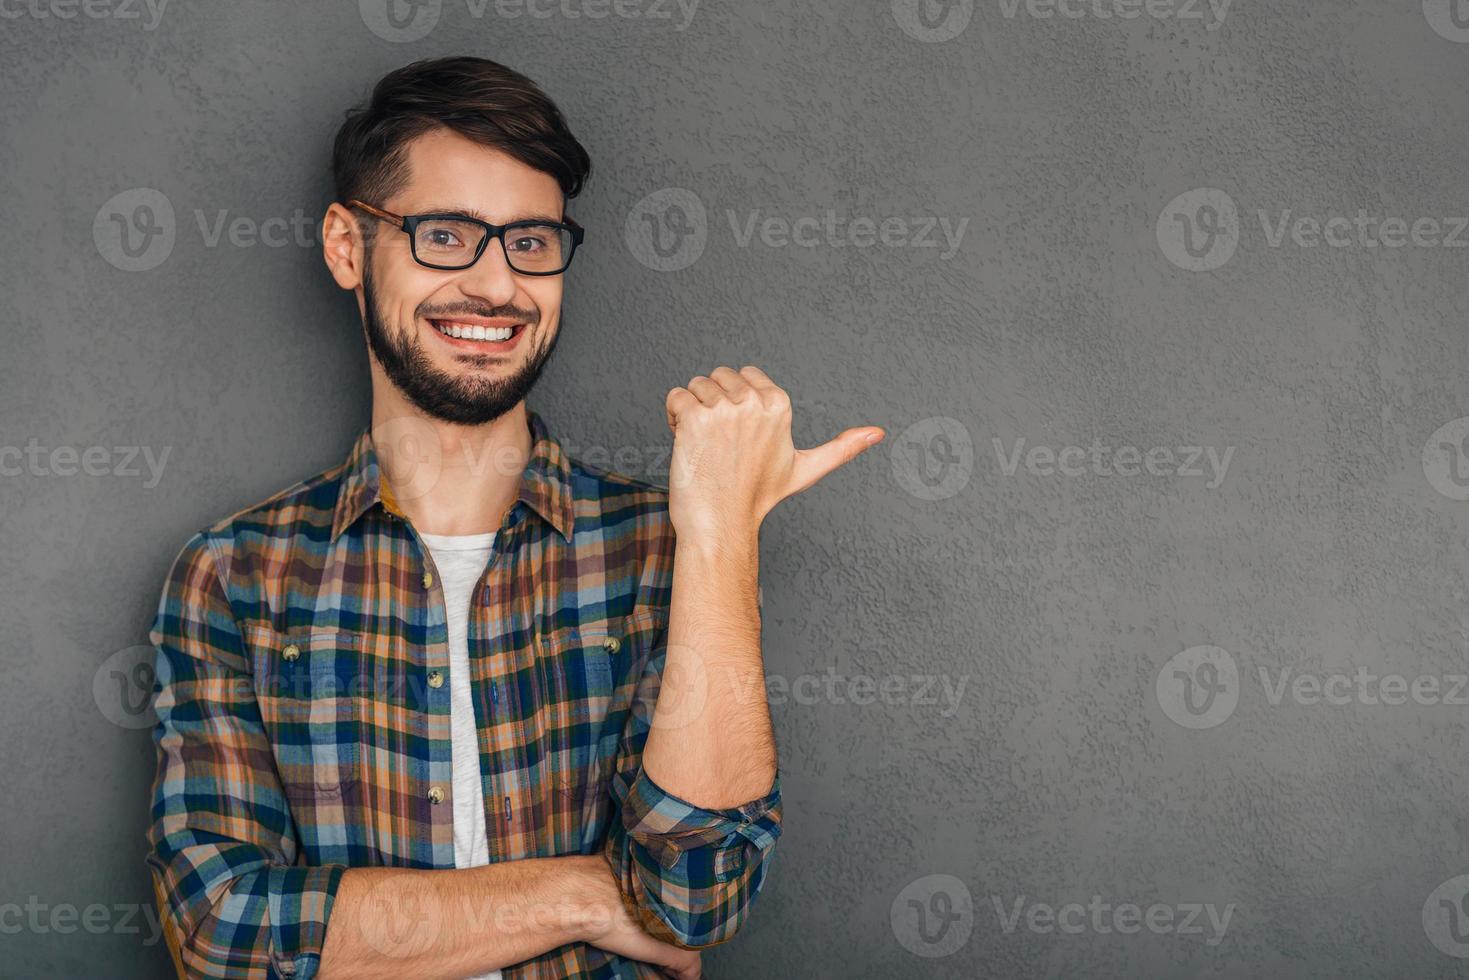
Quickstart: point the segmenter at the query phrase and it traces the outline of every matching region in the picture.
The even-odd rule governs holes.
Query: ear
[[[351,290],[358,288],[362,284],[366,254],[362,231],[355,215],[339,202],[332,202],[323,218],[322,233],[323,257],[334,279],[341,288]]]

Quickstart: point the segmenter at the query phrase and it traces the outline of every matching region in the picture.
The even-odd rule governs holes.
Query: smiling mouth
[[[482,324],[450,319],[430,319],[429,322],[440,335],[455,340],[481,343],[490,346],[503,345],[518,339],[526,327],[524,323],[507,326],[487,326]]]

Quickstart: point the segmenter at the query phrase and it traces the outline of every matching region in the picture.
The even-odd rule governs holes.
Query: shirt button
[[[287,661],[293,662],[297,660],[300,653],[298,645],[294,644],[287,644],[282,651],[282,657]]]
[[[438,786],[434,786],[429,789],[428,798],[431,803],[436,805],[441,803],[445,797],[444,791]]]
[[[620,650],[621,644],[620,638],[613,636],[609,636],[604,639],[603,644],[605,650],[610,654],[615,654]]]
[[[426,589],[431,588],[433,583],[433,573],[425,571],[422,578],[423,587]]]
[[[428,676],[428,683],[431,688],[437,689],[442,687],[444,681],[442,671],[438,670],[431,670]]]

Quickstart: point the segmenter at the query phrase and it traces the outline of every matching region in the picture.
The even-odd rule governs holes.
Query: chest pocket
[[[330,811],[363,801],[363,701],[371,697],[375,678],[357,633],[306,629],[282,632],[267,624],[256,623],[244,626],[245,641],[252,660],[257,703],[270,741],[282,787],[304,839],[310,840],[316,828],[341,824]]]

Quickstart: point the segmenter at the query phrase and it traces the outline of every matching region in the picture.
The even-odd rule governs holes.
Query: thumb
[[[826,443],[806,450],[797,450],[792,477],[792,484],[786,496],[804,491],[833,471],[849,462],[881,440],[885,434],[884,430],[875,426],[863,426],[847,429]]]

